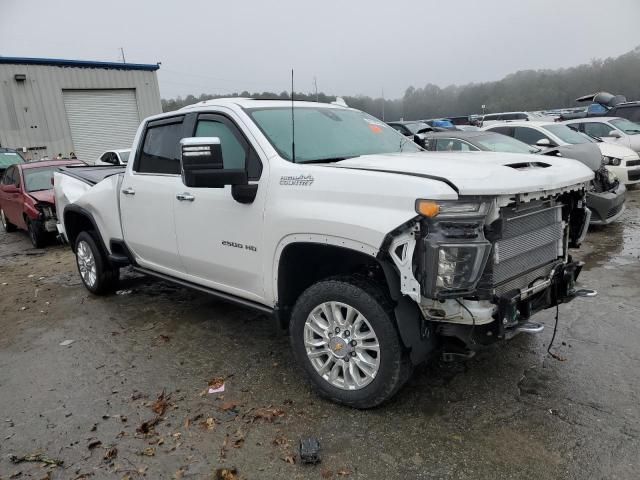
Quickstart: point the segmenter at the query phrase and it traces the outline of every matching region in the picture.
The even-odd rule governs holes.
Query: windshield
[[[627,134],[634,135],[640,133],[640,124],[631,121],[626,119],[616,119],[608,121],[613,125]]]
[[[589,137],[578,132],[565,125],[549,125],[547,126],[541,127],[557,137],[562,141],[569,144],[595,143],[595,141]]]
[[[295,107],[295,163],[333,161],[365,155],[403,152],[416,152],[422,149],[392,128],[381,121],[363,112],[339,108],[329,108],[328,107]],[[246,109],[247,112],[281,156],[287,160],[292,161],[292,128],[291,107],[279,107]]]
[[[0,152],[0,167],[5,168],[11,165],[15,164],[24,163],[23,158],[18,154],[14,152]]]
[[[30,168],[22,170],[25,181],[25,190],[28,192],[33,192],[43,190],[49,190],[53,188],[52,183],[53,174],[59,167],[41,167],[39,168]]]
[[[520,153],[534,153],[540,150],[525,143],[508,136],[500,134],[490,134],[481,136],[474,139],[474,142],[492,151],[497,152]]]
[[[118,152],[121,162],[126,164],[128,161],[130,152],[128,151],[121,151],[119,152]]]

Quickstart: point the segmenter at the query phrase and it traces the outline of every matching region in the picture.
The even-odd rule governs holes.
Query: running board
[[[134,270],[140,273],[155,277],[184,287],[206,293],[219,299],[261,312],[268,315],[274,315],[274,309],[253,301],[244,299],[228,293],[223,292],[200,285],[164,274],[160,273],[141,267],[133,267]]]

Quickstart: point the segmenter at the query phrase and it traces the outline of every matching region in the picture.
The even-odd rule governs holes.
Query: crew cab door
[[[268,171],[263,168],[258,154],[231,114],[198,114],[189,137],[219,137],[223,158],[223,169],[248,169],[249,184],[258,185],[254,199],[241,198],[233,186],[228,185],[222,188],[202,188],[186,187],[181,181],[174,190],[174,210],[178,247],[181,259],[190,280],[211,288],[258,301],[264,298],[262,263],[263,249],[264,214]]]
[[[0,185],[1,206],[8,221],[13,224],[25,230],[26,226],[23,216],[23,194],[21,190],[21,180],[18,167],[12,166],[7,169],[2,180],[2,185]],[[18,190],[12,192],[7,191],[15,186]]]
[[[185,135],[185,114],[149,122],[142,134],[133,164],[126,172],[119,191],[122,226],[125,240],[129,248],[135,255],[140,266],[173,276],[180,276],[184,271],[178,252],[173,214],[174,208],[175,192],[181,183],[180,170],[180,141]]]

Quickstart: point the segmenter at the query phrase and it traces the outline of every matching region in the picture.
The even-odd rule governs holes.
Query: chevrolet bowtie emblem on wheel
[[[341,343],[337,343],[334,348],[334,351],[337,352],[338,352],[343,349],[343,345]]]

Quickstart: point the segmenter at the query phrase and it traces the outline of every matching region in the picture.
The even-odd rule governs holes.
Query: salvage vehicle
[[[541,153],[543,149],[526,144],[509,136],[488,131],[449,131],[447,132],[434,132],[425,134],[425,148],[429,151],[447,152],[452,151],[486,151],[531,154]]]
[[[608,92],[603,91],[594,94],[590,94],[577,98],[575,102],[591,102],[588,107],[576,111],[563,113],[559,120],[566,120],[595,117],[607,116],[624,118],[633,122],[640,123],[640,101],[627,101],[626,97],[622,95],[614,95]]]
[[[69,167],[55,174],[56,201],[60,214],[59,232],[75,251],[80,278],[89,291],[100,295],[114,290],[122,266],[216,296],[272,316],[289,334],[294,357],[318,392],[334,401],[358,408],[372,408],[393,396],[409,378],[413,366],[438,354],[471,356],[478,348],[523,332],[542,332],[543,325],[530,320],[537,312],[594,292],[575,286],[582,264],[572,258],[569,249],[579,246],[588,228],[589,211],[585,206],[585,193],[594,175],[589,168],[573,160],[495,153],[429,154],[380,120],[355,109],[318,103],[233,98],[209,100],[146,119],[137,131],[128,165],[123,169],[107,168],[101,181],[100,167]]]
[[[547,118],[536,112],[528,112],[522,111],[520,112],[512,112],[492,113],[484,115],[481,121],[483,126],[493,125],[493,124],[502,122],[521,121],[540,121],[547,120]]]
[[[565,125],[552,122],[512,122],[501,124],[493,124],[481,130],[507,135],[530,145],[545,148],[554,148],[557,156],[565,158],[579,160],[593,170],[595,176],[591,187],[587,193],[587,205],[592,212],[591,223],[595,225],[604,225],[615,222],[624,213],[626,206],[626,187],[607,167],[607,162],[618,154],[618,150],[610,151],[610,146],[602,142],[597,142],[589,137],[573,130]],[[605,151],[609,156],[603,155]]]
[[[570,120],[561,123],[573,129],[587,134],[587,135],[601,139],[603,142],[626,147],[636,152],[640,153],[640,125],[624,118],[612,117],[591,117],[582,119]]]
[[[10,166],[16,164],[25,163],[25,161],[21,154],[17,150],[6,148],[0,148],[0,179],[1,179],[6,169]]]
[[[66,165],[83,164],[77,161],[61,161],[51,160],[17,164],[8,167],[0,183],[0,222],[7,233],[20,229],[28,231],[32,243],[35,248],[43,248],[47,241],[57,230],[56,208],[54,202],[54,195],[52,183],[53,173],[56,169]]]
[[[131,151],[131,149],[118,149],[105,152],[95,161],[95,165],[126,165]]]

